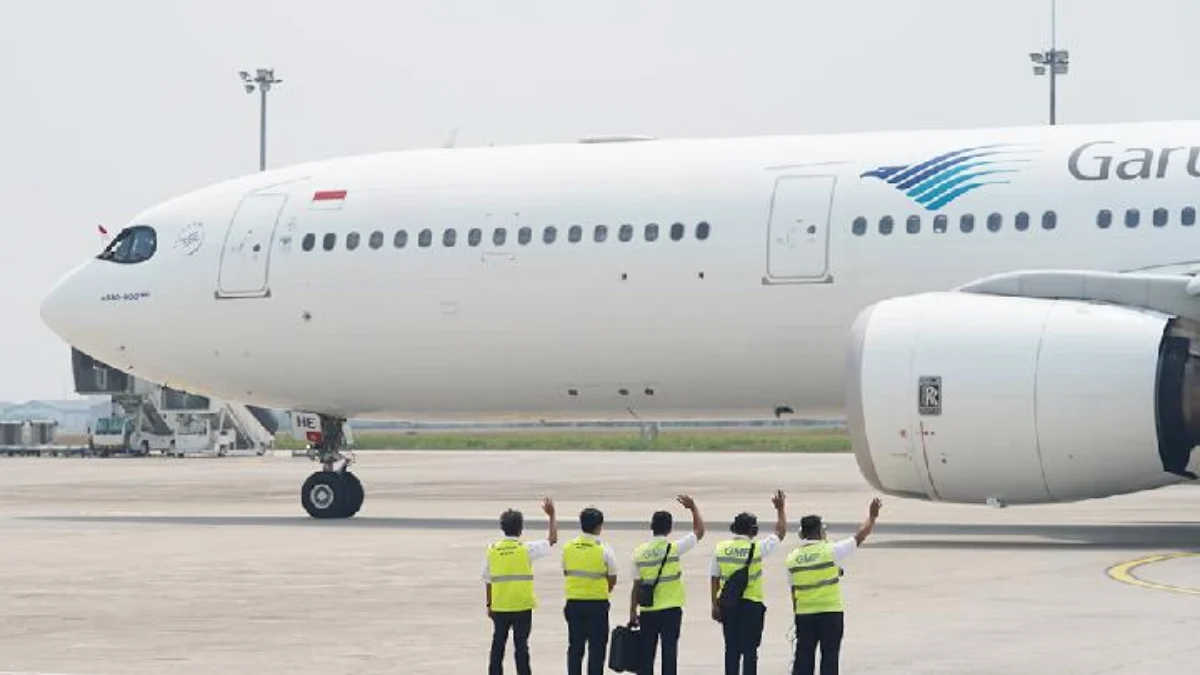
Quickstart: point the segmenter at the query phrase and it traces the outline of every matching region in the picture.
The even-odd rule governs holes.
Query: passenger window
[[[581,241],[582,237],[582,227],[578,225],[574,225],[569,228],[568,235],[568,240],[572,243],[577,243]]]
[[[1196,210],[1192,207],[1185,207],[1181,213],[1181,224],[1185,226],[1193,226],[1196,220]]]
[[[1056,228],[1057,220],[1057,213],[1053,210],[1044,212],[1042,219],[1042,227],[1046,230],[1052,230]]]
[[[890,216],[885,216],[880,219],[879,228],[880,234],[886,235],[890,235],[892,232],[894,224],[893,218]]]
[[[1113,215],[1111,211],[1107,209],[1105,209],[1098,212],[1097,217],[1097,224],[1099,228],[1106,229],[1111,226],[1113,219]]]
[[[1017,231],[1024,231],[1028,230],[1030,218],[1028,212],[1018,212],[1015,218],[1014,226]]]
[[[396,249],[401,249],[406,247],[408,239],[407,230],[399,230],[394,233],[393,244]]]
[[[546,226],[543,231],[543,240],[545,244],[551,244],[555,242],[557,234],[556,226]]]
[[[375,249],[379,249],[383,245],[384,235],[382,231],[374,231],[371,235],[369,241],[370,248]]]
[[[868,222],[865,217],[859,216],[853,221],[852,228],[852,232],[854,235],[861,236],[865,235],[868,228]]]
[[[356,250],[360,243],[360,234],[357,232],[349,232],[346,238],[346,248],[351,251]]]
[[[498,228],[494,230],[492,239],[495,246],[502,246],[506,243],[507,233],[506,228]]]
[[[432,233],[430,229],[424,229],[419,233],[418,242],[419,247],[427,247],[431,246],[432,240]]]
[[[520,245],[526,245],[531,242],[532,235],[530,227],[521,227],[518,232],[518,241]]]
[[[920,216],[916,215],[910,215],[906,221],[906,231],[910,234],[917,234],[920,232],[921,224]]]
[[[679,241],[683,238],[685,231],[685,226],[681,223],[674,223],[671,227],[670,236],[673,241]]]
[[[1138,226],[1140,222],[1140,211],[1137,209],[1126,209],[1124,221],[1127,228],[1134,228]]]
[[[315,235],[312,233],[307,233],[304,237],[302,241],[302,249],[307,252],[312,250],[315,246]]]
[[[455,228],[449,228],[445,230],[444,229],[442,241],[444,247],[453,247],[456,245],[457,235]]]
[[[973,214],[963,214],[960,219],[960,230],[964,233],[969,233],[973,232],[975,219]]]
[[[335,248],[336,244],[337,237],[335,233],[328,233],[324,235],[323,244],[323,248],[327,251],[331,251]]]
[[[1157,227],[1162,227],[1167,224],[1168,216],[1167,210],[1164,208],[1156,208],[1153,213],[1153,224]]]
[[[992,232],[997,232],[1001,229],[1002,223],[1002,216],[998,213],[993,213],[988,216],[987,223],[987,229]]]
[[[482,231],[478,228],[473,228],[469,230],[468,237],[468,245],[472,247],[478,246],[482,240]]]
[[[946,215],[938,215],[934,217],[933,230],[936,233],[946,233],[948,226],[948,219]]]
[[[607,237],[607,227],[604,225],[597,225],[594,229],[594,241],[598,243],[606,241]]]
[[[705,240],[708,238],[710,231],[710,227],[709,223],[701,221],[696,228],[696,238],[699,240]]]
[[[653,242],[657,240],[659,235],[659,226],[653,222],[645,226],[644,231],[644,237],[646,241]]]
[[[621,242],[630,242],[633,236],[633,227],[629,224],[625,224],[620,227],[618,237]]]

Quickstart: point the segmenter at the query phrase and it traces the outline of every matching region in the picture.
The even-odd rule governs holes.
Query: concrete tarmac
[[[769,495],[778,487],[789,494],[790,535],[767,563],[767,625],[760,654],[760,673],[788,673],[790,613],[783,565],[801,515],[820,511],[831,524],[831,536],[848,536],[864,516],[872,494],[849,455],[406,452],[360,454],[356,469],[368,492],[361,515],[344,522],[310,521],[298,506],[299,485],[315,465],[293,458],[158,459],[6,459],[0,468],[0,673],[171,675],[243,673],[434,673],[450,675],[485,672],[490,631],[479,577],[484,546],[499,535],[495,517],[510,505],[526,511],[528,538],[545,532],[537,500],[548,493],[558,501],[563,542],[576,534],[578,510],[594,503],[609,519],[605,533],[622,565],[611,616],[614,626],[629,616],[629,552],[645,537],[651,511],[672,508],[680,535],[690,527],[673,495],[685,490],[699,501],[710,532],[684,563],[688,597],[681,647],[681,674],[721,673],[721,629],[708,618],[708,563],[713,544],[726,536],[733,513],[746,508],[758,513],[764,534],[773,524]],[[875,536],[846,566],[847,617],[842,672],[890,674],[1038,673],[1127,675],[1194,672],[1200,651],[1192,642],[1200,625],[1200,558],[1187,555],[1200,541],[1200,527],[1192,522],[1200,490],[1183,487],[1069,505],[997,509],[887,499]],[[566,641],[558,553],[535,564],[540,602],[532,637],[534,673],[563,673]],[[510,648],[505,672],[514,673]]]

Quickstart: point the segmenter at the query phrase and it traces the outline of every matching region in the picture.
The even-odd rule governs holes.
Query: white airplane
[[[637,138],[523,147],[419,150],[331,160],[267,171],[201,189],[142,212],[97,256],[67,274],[43,301],[41,317],[64,340],[97,359],[146,379],[195,393],[293,411],[297,421],[319,420],[308,433],[323,466],[301,488],[302,505],[314,517],[349,517],[362,506],[363,488],[339,450],[346,418],[629,415],[653,418],[811,411],[844,406],[860,471],[872,486],[887,494],[960,503],[1022,504],[1073,501],[1154,488],[1195,478],[1189,465],[1200,428],[1200,378],[1193,345],[1200,316],[1200,122],[669,141]]]

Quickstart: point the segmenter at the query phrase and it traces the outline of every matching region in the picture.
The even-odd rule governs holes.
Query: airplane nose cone
[[[65,340],[69,340],[70,318],[69,308],[70,304],[68,287],[70,278],[75,274],[71,273],[66,275],[47,292],[40,305],[40,315],[43,322],[50,330]]]

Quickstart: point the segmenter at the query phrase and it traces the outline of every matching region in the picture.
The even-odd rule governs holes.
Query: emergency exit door
[[[218,297],[264,297],[269,295],[268,283],[270,252],[276,226],[287,199],[285,194],[253,194],[243,199],[229,224],[221,254],[217,293]]]
[[[772,198],[768,234],[767,273],[765,281],[788,282],[821,282],[829,280],[828,259],[828,241],[829,221],[836,176],[784,176],[777,180]]]

